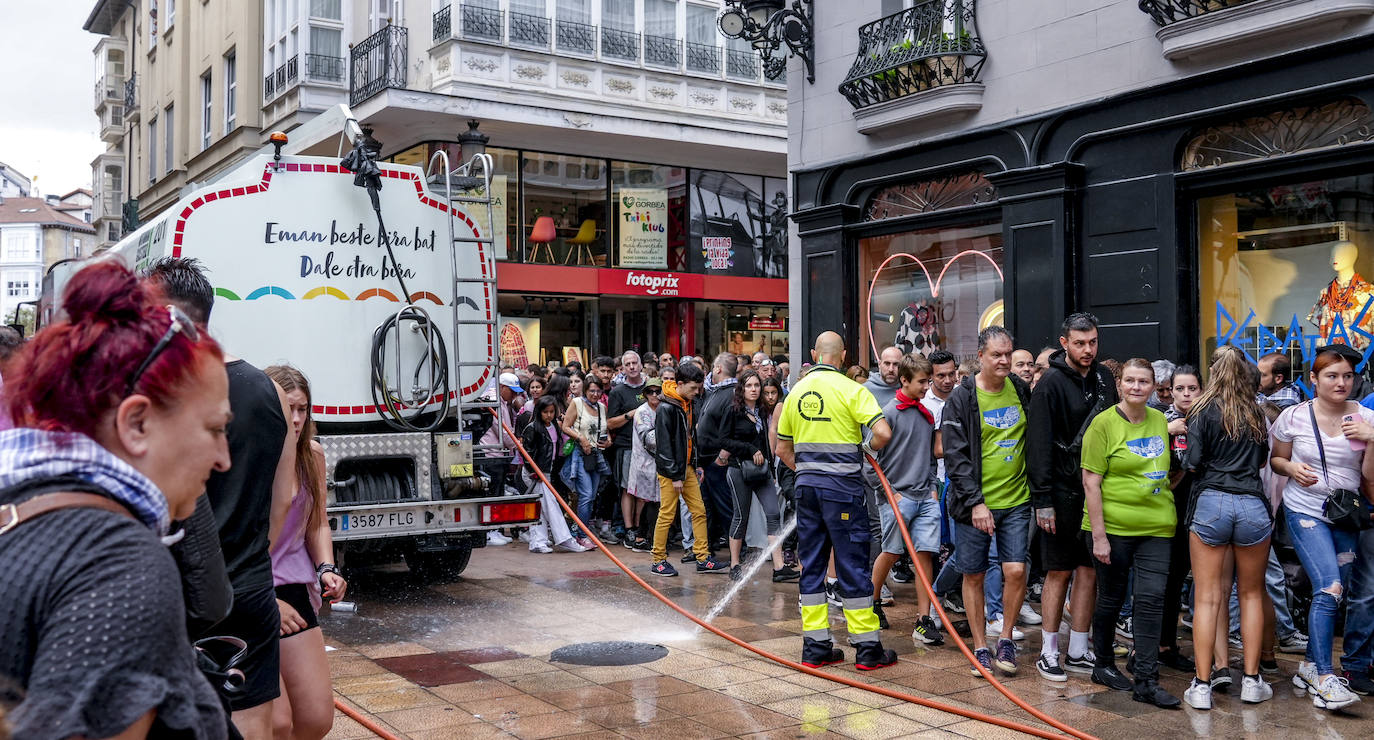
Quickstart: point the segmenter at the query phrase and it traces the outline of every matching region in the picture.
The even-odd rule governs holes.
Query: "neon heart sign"
[[[872,327],[872,297],[874,288],[883,271],[894,259],[906,257],[919,266],[925,276],[933,298],[938,298],[942,281],[950,267],[961,258],[967,255],[972,255],[985,259],[991,264],[1001,280],[1005,280],[1003,271],[993,258],[984,252],[977,250],[966,250],[957,254],[947,262],[941,270],[938,277],[932,281],[930,273],[921,259],[912,254],[903,252],[890,255],[877,268],[868,288],[868,298],[865,305],[865,325],[869,330],[870,344],[876,359],[879,355]]]

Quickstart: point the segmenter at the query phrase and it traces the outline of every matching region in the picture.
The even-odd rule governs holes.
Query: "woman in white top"
[[[661,380],[652,377],[646,382],[644,390],[645,403],[638,407],[634,413],[631,461],[627,487],[628,492],[634,497],[639,525],[633,541],[627,540],[627,546],[637,552],[650,552],[652,531],[656,521],[660,493],[654,457],[656,447],[655,422],[657,408],[660,402]]]
[[[589,375],[582,382],[584,389],[582,397],[576,395],[578,382],[572,384],[573,391],[562,422],[563,432],[575,443],[562,472],[564,480],[577,494],[577,517],[589,527],[593,503],[603,475],[611,472],[601,452],[610,445],[605,407],[600,401],[603,390],[602,383],[595,375]],[[573,531],[582,547],[595,548],[595,543],[575,525]]]
[[[1286,408],[1272,426],[1271,466],[1275,474],[1289,478],[1282,495],[1282,509],[1295,550],[1312,583],[1313,597],[1308,616],[1309,641],[1305,660],[1300,664],[1293,683],[1311,694],[1316,707],[1334,711],[1360,700],[1343,679],[1334,674],[1332,657],[1335,617],[1348,584],[1357,553],[1359,533],[1333,526],[1324,514],[1324,504],[1331,491],[1338,489],[1362,491],[1362,481],[1374,480],[1374,455],[1365,455],[1365,444],[1374,440],[1374,412],[1347,398],[1355,380],[1351,361],[1336,351],[1323,351],[1316,356],[1311,375],[1317,399]]]

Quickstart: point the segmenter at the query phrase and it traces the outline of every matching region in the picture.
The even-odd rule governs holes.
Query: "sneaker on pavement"
[[[1199,681],[1195,676],[1189,687],[1184,693],[1184,701],[1191,707],[1198,710],[1210,710],[1212,707],[1212,689],[1210,683]]]
[[[839,607],[843,607],[843,599],[838,591],[838,583],[827,581],[826,586],[826,591],[828,603],[833,606]]]
[[[486,537],[488,546],[503,546],[509,544],[511,540],[502,535],[498,530],[489,530]]]
[[[1000,637],[1004,626],[1003,615],[998,614],[996,619],[987,621],[985,627],[985,635],[991,637]],[[1025,634],[1013,625],[1012,630],[1012,639],[1018,641],[1025,640]]]
[[[934,619],[929,616],[921,616],[916,623],[912,635],[914,641],[925,645],[938,646],[944,644],[944,639]]]
[[[578,537],[578,542],[584,549],[589,551],[591,550],[598,549],[598,545],[588,537],[584,536],[579,538]]]
[[[946,611],[961,614],[966,613],[961,596],[957,594],[951,594],[941,598],[941,605]]]
[[[819,668],[829,665],[838,664],[844,662],[844,655],[841,649],[833,648],[831,640],[820,641],[809,638],[804,638],[803,645],[803,653],[801,663],[809,668]]]
[[[688,548],[684,555],[680,558],[680,562],[684,564],[692,563],[696,562],[696,556],[694,552],[689,548]]]
[[[529,537],[529,529],[523,529],[519,532],[518,537],[519,541],[523,542],[528,544],[530,540]]]
[[[1193,620],[1191,611],[1185,609],[1180,616],[1180,622],[1182,626],[1190,630],[1193,628]]]
[[[1013,641],[1008,639],[999,639],[996,652],[995,664],[1000,670],[1009,675],[1015,675],[1018,669],[1016,657],[1017,653],[1015,645]]]
[[[978,663],[986,670],[988,674],[992,674],[993,670],[993,663],[992,652],[987,648],[980,648],[974,651],[974,656]],[[981,677],[982,673],[976,668],[970,667],[971,674],[976,677]]]
[[[895,599],[892,592],[886,584],[882,584],[879,603],[883,606],[890,606],[895,604]]]
[[[551,554],[555,551],[548,544],[544,543],[540,543],[529,546],[529,551],[533,553],[544,554]]]
[[[1232,650],[1243,651],[1244,647],[1243,640],[1238,632],[1231,632],[1228,636],[1228,644]]]
[[[1261,658],[1260,663],[1260,670],[1262,674],[1277,674],[1279,670],[1279,667],[1276,659],[1267,659]]]
[[[1018,622],[1020,624],[1032,626],[1041,624],[1043,620],[1041,616],[1027,603],[1023,603],[1020,608]]]
[[[644,538],[636,538],[630,548],[632,551],[640,553],[647,553],[652,551],[652,543],[648,540]]]
[[[729,570],[730,581],[741,581],[743,576],[742,571],[742,566],[738,565],[734,565]]]
[[[1305,654],[1308,646],[1308,636],[1299,631],[1295,632],[1279,638],[1276,647],[1279,652],[1294,654]]]
[[[880,643],[872,647],[867,644],[863,647],[856,649],[856,658],[855,669],[862,671],[871,671],[894,665],[898,662],[898,657],[893,649],[883,649]]]
[[[1210,684],[1214,691],[1226,694],[1233,683],[1233,678],[1230,667],[1219,667],[1213,669],[1210,679]]]
[[[1160,650],[1158,661],[1161,665],[1186,673],[1191,673],[1195,671],[1195,663],[1191,658],[1183,654],[1176,648],[1165,650]]]
[[[665,560],[653,564],[650,569],[650,573],[654,575],[668,577],[674,577],[678,575],[677,570],[669,563]]]
[[[1260,677],[1244,676],[1242,680],[1241,695],[1241,701],[1245,703],[1260,703],[1273,697],[1273,688]]]
[[[1362,696],[1367,696],[1374,692],[1374,681],[1372,681],[1367,673],[1363,672],[1342,671],[1341,676],[1345,679],[1350,690]]]
[[[915,579],[915,575],[911,568],[907,567],[904,560],[893,567],[890,573],[890,577],[894,582],[901,583],[912,583]]]
[[[1315,664],[1309,661],[1300,661],[1297,671],[1292,680],[1294,686],[1298,688],[1306,690],[1309,694],[1313,694],[1317,693],[1318,677]]]
[[[1092,671],[1091,679],[1093,683],[1103,685],[1114,691],[1128,691],[1133,689],[1133,682],[1112,665],[1104,667],[1097,667]]]
[[[1314,706],[1331,711],[1337,710],[1360,701],[1360,697],[1351,691],[1344,678],[1333,675],[1327,675],[1317,686],[1312,701]]]
[[[1096,666],[1096,657],[1094,652],[1089,649],[1083,655],[1076,657],[1070,656],[1066,656],[1063,664],[1064,669],[1069,672],[1084,674],[1091,674]]]
[[[800,572],[785,564],[783,568],[773,570],[772,581],[776,583],[789,582],[793,582],[798,581],[800,577]]]
[[[876,602],[873,606],[873,610],[878,619],[880,630],[890,628],[890,624],[888,619],[885,614],[882,604]]]
[[[588,550],[580,544],[576,538],[570,538],[556,545],[554,550],[562,552],[577,553],[585,552]]]
[[[1156,679],[1144,679],[1135,681],[1132,697],[1134,701],[1150,704],[1161,708],[1170,709],[1179,707],[1180,700],[1161,687]]]
[[[1118,619],[1116,623],[1116,631],[1117,635],[1125,639],[1133,639],[1132,624],[1132,617],[1126,616]]]
[[[1064,669],[1060,666],[1060,659],[1057,653],[1051,656],[1042,653],[1036,662],[1036,668],[1042,678],[1056,682],[1067,682],[1068,678],[1067,674]]]
[[[709,556],[704,560],[697,561],[696,571],[700,573],[725,573],[730,571],[730,565],[717,560],[713,556]]]

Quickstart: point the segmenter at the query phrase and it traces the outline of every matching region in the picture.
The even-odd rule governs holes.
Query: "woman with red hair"
[[[156,304],[133,274],[115,262],[99,262],[73,276],[62,302],[69,318],[42,331],[15,358],[4,398],[18,428],[0,432],[0,625],[0,675],[17,684],[23,695],[8,716],[16,737],[136,737],[164,735],[216,739],[226,737],[228,726],[219,698],[195,665],[187,635],[179,574],[166,545],[171,521],[190,516],[212,470],[227,470],[230,464],[225,434],[230,415],[226,375],[219,346],[176,308]]]

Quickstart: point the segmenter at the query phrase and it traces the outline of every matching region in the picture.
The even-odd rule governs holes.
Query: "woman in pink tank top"
[[[323,450],[314,438],[309,382],[297,369],[283,365],[266,368],[265,373],[286,392],[297,463],[291,501],[273,501],[270,551],[277,599],[281,617],[280,662],[282,694],[273,704],[275,737],[297,740],[320,740],[332,729],[333,699],[329,668],[317,616],[322,597],[336,602],[344,597],[348,585],[333,564],[332,540],[326,519],[325,470]]]

